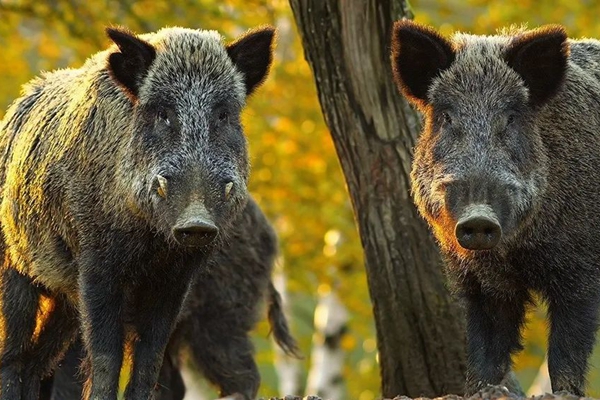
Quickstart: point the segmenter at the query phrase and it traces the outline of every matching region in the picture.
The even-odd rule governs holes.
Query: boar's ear
[[[275,28],[268,26],[251,30],[227,46],[227,53],[240,72],[244,74],[244,81],[246,89],[246,95],[249,95],[263,82],[267,75],[273,58],[273,45],[275,33]]]
[[[124,88],[128,95],[137,98],[140,83],[145,76],[156,55],[155,49],[152,45],[137,37],[132,33],[124,29],[114,28],[107,28],[106,32],[109,37],[119,48],[119,52],[111,53],[108,59],[108,66],[110,74],[116,82]]]
[[[427,92],[432,81],[436,77],[454,61],[455,55],[452,44],[433,29],[420,25],[409,20],[401,20],[394,23],[392,41],[392,53],[391,57],[393,74],[396,84],[405,96],[418,106],[423,107],[427,105]]]
[[[512,40],[505,54],[505,59],[509,66],[521,76],[529,91],[531,105],[540,105],[551,98],[560,89],[565,77],[569,52],[566,32],[563,27],[556,25],[549,25],[523,34],[516,37]]]

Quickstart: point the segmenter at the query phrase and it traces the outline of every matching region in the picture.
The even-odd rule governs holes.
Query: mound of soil
[[[504,386],[491,386],[469,397],[465,397],[451,394],[441,397],[434,398],[437,400],[517,400],[517,399],[521,400],[525,399],[530,400],[570,400],[591,399],[593,398],[581,398],[578,396],[565,392],[560,392],[553,394],[548,393],[543,395],[527,397],[522,397],[509,392]],[[273,397],[268,400],[328,400],[315,396],[307,396],[303,398],[298,396],[286,396],[282,398],[277,398]],[[381,399],[384,400],[413,400],[406,396],[398,396],[392,399]],[[428,398],[417,398],[421,400],[431,400]]]

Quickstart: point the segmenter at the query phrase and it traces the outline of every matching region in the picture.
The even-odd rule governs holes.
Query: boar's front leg
[[[83,388],[85,379],[80,372],[81,360],[86,359],[86,353],[82,342],[79,337],[71,346],[60,363],[58,368],[55,369],[54,374],[50,379],[49,390],[50,394],[46,394],[48,400],[80,400],[83,395]],[[40,400],[47,400],[40,396]]]
[[[600,299],[596,289],[587,291],[584,284],[580,283],[580,290],[576,293],[569,293],[563,292],[548,300],[548,309],[550,321],[550,329],[548,363],[549,373],[553,392],[566,391],[579,396],[585,396],[585,378],[588,367],[588,361],[593,349],[595,341],[595,336],[598,325]]]
[[[155,397],[160,400],[184,400],[186,390],[184,381],[179,368],[178,353],[167,348],[163,361],[158,380],[158,393]]]
[[[31,338],[35,330],[39,293],[28,277],[5,265],[1,272],[2,308],[3,329],[0,343],[2,350],[0,362],[0,400],[22,400],[25,359],[31,344]]]
[[[159,373],[163,360],[164,353],[192,279],[192,269],[181,268],[177,271],[172,271],[154,284],[146,286],[140,291],[136,293],[136,302],[138,306],[135,312],[135,328],[137,335],[133,358],[133,371],[125,395],[126,400],[146,400],[154,398],[158,393],[156,392]]]
[[[76,335],[78,326],[77,311],[75,307],[63,295],[56,295],[54,298],[46,300],[51,303],[51,310],[48,310],[44,313],[43,322],[39,327],[36,337],[33,341],[27,360],[26,373],[27,380],[23,382],[24,391],[23,396],[24,399],[37,399],[41,388],[41,378],[46,376],[52,372]]]
[[[15,400],[38,400],[41,378],[50,371],[76,332],[76,313],[72,306],[61,296],[47,297],[48,307],[39,316],[39,321],[36,321],[42,295],[47,295],[42,287],[34,284],[30,278],[11,268],[2,270],[1,277],[2,311],[4,326],[1,343],[2,353],[0,364],[0,378],[2,385],[0,392],[0,399]]]
[[[81,341],[77,340],[71,347],[66,354],[59,367],[54,371],[54,376],[44,382],[47,386],[44,396],[40,395],[39,400],[80,400],[82,397],[84,381],[80,375],[80,361],[87,356]],[[159,393],[156,397],[160,400],[183,400],[185,393],[185,387],[183,379],[179,370],[177,359],[178,352],[175,350],[167,351],[160,371],[160,375],[158,381]]]
[[[466,391],[467,395],[471,395],[488,385],[495,385],[500,384],[510,371],[512,363],[511,358],[512,354],[522,349],[521,340],[521,329],[524,322],[526,304],[529,302],[529,296],[527,292],[498,293],[484,293],[478,285],[466,293],[465,297],[467,310],[467,374]]]
[[[255,399],[261,382],[258,368],[254,359],[254,347],[240,316],[233,312],[224,311],[221,318],[205,318],[194,321],[196,328],[190,332],[193,336],[188,337],[188,343],[193,361],[202,371],[208,380],[217,386],[221,397],[236,395],[246,400]]]
[[[80,263],[80,269],[79,285],[81,292],[81,324],[83,339],[88,353],[89,374],[85,387],[85,400],[117,400],[118,384],[123,355],[123,326],[121,322],[121,311],[124,301],[122,291],[115,272],[114,265],[110,260],[102,260],[99,256],[100,252],[90,251],[82,252]]]

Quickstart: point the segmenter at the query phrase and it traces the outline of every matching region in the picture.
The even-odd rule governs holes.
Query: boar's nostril
[[[456,237],[460,245],[464,248],[471,250],[487,250],[492,248],[497,245],[501,237],[502,233],[501,227],[496,220],[487,216],[471,216],[461,220],[457,224],[455,230]]]
[[[208,221],[200,219],[195,219],[173,228],[173,234],[176,240],[180,243],[187,246],[198,247],[210,244],[214,240],[218,233],[218,228],[212,223]]]

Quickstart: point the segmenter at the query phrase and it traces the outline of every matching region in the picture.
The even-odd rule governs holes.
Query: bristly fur
[[[106,30],[115,45],[90,57],[81,68],[48,72],[26,85],[22,97],[13,102],[0,126],[0,152],[4,155],[0,168],[0,217],[3,267],[0,272],[4,329],[0,338],[0,399],[36,398],[41,376],[50,373],[80,328],[91,368],[85,395],[92,399],[115,399],[125,343],[135,337],[133,372],[125,396],[129,399],[147,399],[154,388],[166,344],[197,271],[207,267],[209,256],[231,238],[232,226],[248,202],[249,158],[240,118],[248,90],[246,76],[254,76],[252,91],[262,82],[272,59],[272,34],[255,33],[262,38],[256,42],[250,32],[239,45],[238,57],[232,60],[222,37],[216,32],[173,27],[138,36],[122,28]],[[39,334],[34,331],[37,311],[42,301],[49,303],[49,312]],[[157,192],[157,177],[169,187],[168,195]]]
[[[269,26],[261,26],[248,31],[248,32],[233,42],[227,45],[227,52],[232,60],[239,60],[239,65],[242,70],[252,71],[244,75],[244,79],[246,87],[246,94],[249,95],[253,93],[256,87],[260,86],[263,82],[267,74],[273,59],[272,55],[276,40],[276,32],[274,28]],[[249,53],[247,49],[260,49],[264,54],[254,51]],[[265,47],[262,43],[268,43],[269,45]]]
[[[567,34],[562,26],[546,26],[539,29],[523,33],[512,40],[505,52],[505,59],[510,67],[520,74],[527,84],[529,91],[530,102],[535,105],[541,105],[556,94],[561,87],[564,81],[569,53],[569,47],[567,41]]]
[[[110,67],[108,70],[112,78],[122,86],[131,99],[135,101],[137,98],[139,87],[156,56],[155,48],[150,44],[138,38],[131,32],[125,28],[107,28],[106,31],[111,40],[116,44],[120,51],[116,52],[110,54],[108,60]]]
[[[598,324],[600,305],[600,233],[600,196],[594,186],[600,179],[600,108],[600,40],[570,40],[561,26],[547,26],[533,30],[503,30],[500,35],[483,36],[460,33],[447,40],[431,29],[403,21],[395,29],[410,31],[405,35],[394,34],[393,64],[397,87],[424,113],[425,124],[416,146],[411,174],[412,194],[419,211],[429,223],[443,253],[448,277],[466,306],[468,347],[467,393],[471,394],[488,384],[500,384],[510,371],[512,355],[521,349],[521,333],[532,292],[538,292],[548,304],[550,325],[549,348],[549,368],[553,391],[565,391],[584,396],[585,378]],[[490,226],[497,226],[501,236],[495,245],[486,249],[462,246],[458,226],[472,206],[480,206]],[[415,73],[425,65],[431,73]]]
[[[421,107],[425,106],[428,88],[434,78],[454,61],[454,53],[451,43],[434,30],[424,26],[416,24],[409,20],[401,20],[394,23],[393,31],[391,61],[395,80],[405,96],[411,99],[411,101]],[[420,61],[418,62],[403,62],[407,59]]]

